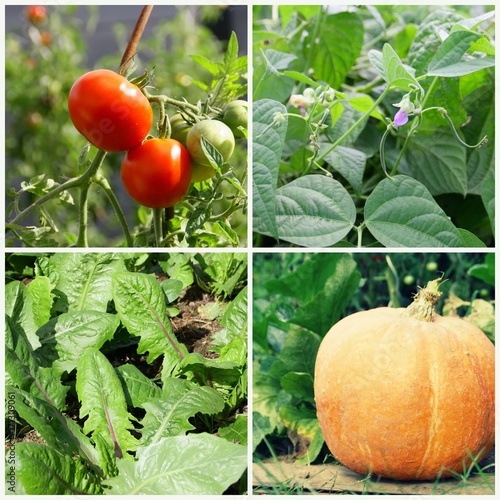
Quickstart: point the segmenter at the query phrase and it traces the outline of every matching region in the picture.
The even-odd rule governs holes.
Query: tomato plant
[[[149,208],[164,208],[173,206],[184,198],[188,190],[191,180],[191,162],[188,152],[181,143],[173,139],[149,139],[127,152],[122,162],[121,169],[121,177],[125,188],[131,197],[139,203]]]
[[[126,151],[139,144],[150,131],[153,121],[153,112],[148,100],[137,86],[129,82],[126,78],[112,71],[104,69],[100,69],[86,73],[75,82],[70,91],[68,99],[68,106],[71,119],[79,132],[92,144],[100,149],[110,152]]]
[[[216,170],[210,165],[202,165],[198,163],[192,162],[191,166],[192,168],[192,175],[191,182],[195,183],[196,182],[201,182],[210,179],[216,175]]]
[[[402,5],[339,7],[336,11],[320,6],[296,7],[281,5],[274,9],[267,6],[254,6],[253,138],[254,150],[253,180],[255,245],[297,245],[307,247],[355,246],[404,247],[494,247],[495,207],[495,180],[494,176],[495,12],[491,6],[416,7]]]
[[[171,133],[170,137],[178,141],[185,147],[187,146],[187,136],[189,132],[192,127],[192,125],[185,120],[180,113],[173,115],[170,119]]]
[[[224,110],[223,121],[232,131],[235,138],[240,138],[244,136],[243,130],[246,130],[248,121],[248,102],[241,100],[235,100],[228,104]]]
[[[210,165],[210,161],[207,157],[203,149],[202,142],[202,137],[212,144],[222,156],[224,163],[228,160],[234,152],[235,142],[234,136],[230,128],[222,122],[215,120],[204,120],[197,123],[192,127],[187,136],[187,147],[190,155],[194,162],[204,165]]]
[[[193,182],[182,200],[164,212],[141,205],[128,195],[120,178],[120,166],[125,154],[114,150],[136,147],[147,134],[156,138],[177,138],[176,115],[182,115],[185,130],[202,121],[221,122],[224,110],[228,104],[246,95],[247,56],[239,54],[238,36],[246,39],[246,25],[233,23],[236,33],[216,35],[219,24],[211,22],[222,13],[246,15],[246,8],[238,6],[153,7],[158,19],[149,31],[132,33],[134,24],[129,22],[132,52],[117,54],[112,47],[128,45],[118,29],[102,44],[97,55],[87,54],[86,41],[93,38],[92,28],[102,15],[119,22],[123,15],[121,8],[110,6],[53,6],[42,29],[25,21],[25,37],[7,27],[6,44],[6,77],[10,91],[7,96],[6,169],[6,186],[12,202],[7,209],[7,245],[44,246],[203,246],[240,246],[246,242],[247,212],[247,147],[245,138],[236,142],[232,156],[226,161],[212,145],[206,142],[213,164],[205,167],[198,177],[202,181]],[[148,131],[139,133],[135,123],[118,134],[120,141],[132,135],[134,144],[105,145],[106,137],[119,130],[120,120],[127,120],[127,107],[108,97],[92,118],[90,106],[76,106],[79,116],[74,122],[87,136],[80,134],[72,124],[68,111],[68,98],[74,82],[93,68],[109,68],[117,79],[121,75],[137,88],[152,112],[153,124]],[[21,9],[7,6],[9,17],[18,17]],[[95,105],[96,94],[90,91],[89,105]],[[53,37],[49,45],[43,34],[46,30]],[[88,121],[81,126],[75,123],[83,117]],[[165,50],[164,41],[169,38],[169,51]],[[88,23],[80,23],[82,18],[89,19]]]

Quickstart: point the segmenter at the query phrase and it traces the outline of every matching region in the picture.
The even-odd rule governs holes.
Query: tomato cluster
[[[204,181],[214,176],[216,172],[203,148],[202,138],[209,142],[220,154],[225,163],[234,151],[236,137],[242,137],[241,129],[246,128],[247,116],[247,102],[235,100],[226,107],[222,120],[207,119],[191,125],[179,113],[170,118],[171,138],[146,139],[153,122],[153,111],[147,98],[138,87],[119,74],[109,70],[99,69],[85,74],[75,82],[69,93],[68,104],[70,116],[77,130],[92,144],[103,151],[112,152],[127,151],[121,166],[121,178],[126,190],[132,198],[142,205],[153,208],[171,207],[183,199],[191,183]]]

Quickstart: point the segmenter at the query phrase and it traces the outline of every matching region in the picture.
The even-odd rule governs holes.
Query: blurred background
[[[125,48],[142,6],[72,6],[54,5],[45,7],[46,15],[35,20],[27,14],[27,6],[6,6],[5,76],[6,102],[6,160],[7,220],[13,191],[19,191],[22,183],[42,174],[58,183],[78,174],[78,158],[87,141],[73,127],[67,109],[67,95],[74,81],[90,69],[105,68],[117,71]],[[237,35],[240,57],[247,54],[247,6],[169,6],[154,6],[135,58],[135,76],[154,70],[153,92],[195,103],[205,94],[193,81],[211,82],[211,75],[190,58],[191,54],[201,55],[214,62],[222,61],[227,42],[233,30]],[[92,189],[89,201],[93,220],[89,225],[89,238],[97,246],[114,246],[113,234],[120,235],[115,216],[108,205],[106,197]],[[123,154],[107,155],[102,169],[124,209],[129,224],[134,227],[139,221],[137,207],[123,190],[119,176],[119,168]],[[55,225],[66,238],[62,245],[70,244],[78,223],[76,210],[60,210],[50,223]],[[32,182],[22,197],[22,207],[28,206],[34,197],[42,195],[48,188],[46,181]],[[233,162],[246,168],[246,149],[240,148]],[[38,225],[38,214],[34,214],[31,221],[25,218],[23,225]],[[25,240],[24,245],[36,244]]]

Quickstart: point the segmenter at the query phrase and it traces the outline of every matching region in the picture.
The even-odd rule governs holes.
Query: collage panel
[[[467,5],[348,5],[333,3],[318,5],[253,5],[253,241],[255,247],[364,247],[445,248],[494,247],[495,57],[495,6],[471,3]]]
[[[6,256],[5,310],[6,314],[6,450],[7,468],[6,491],[10,494],[62,495],[67,494],[159,495],[168,494],[241,495],[247,490],[247,340],[247,253],[58,253],[11,253]]]
[[[494,253],[255,253],[253,257],[253,369],[252,392],[253,428],[253,486],[255,494],[494,494],[495,364],[494,344],[495,258]]]
[[[5,7],[6,166],[5,170],[7,246],[42,247],[247,247],[247,59],[248,7],[244,5],[82,5],[58,5],[9,5]]]

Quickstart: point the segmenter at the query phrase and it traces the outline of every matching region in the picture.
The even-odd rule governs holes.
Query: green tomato
[[[201,143],[202,136],[216,148],[223,158],[224,163],[231,157],[234,150],[235,144],[234,136],[230,128],[223,123],[217,120],[205,120],[195,124],[189,132],[187,136],[187,148],[193,162],[197,163],[201,165],[210,166],[210,163],[203,150]]]
[[[171,138],[176,140],[182,144],[185,148],[187,145],[187,136],[192,127],[192,125],[185,121],[180,113],[174,115],[170,118],[171,132]]]
[[[228,104],[224,110],[223,121],[232,131],[235,137],[235,138],[239,138],[244,137],[244,133],[237,127],[241,127],[247,130],[248,118],[248,103],[243,100],[235,100]]]
[[[216,170],[211,166],[202,165],[194,162],[191,163],[192,171],[191,183],[201,182],[209,179],[215,176]]]

